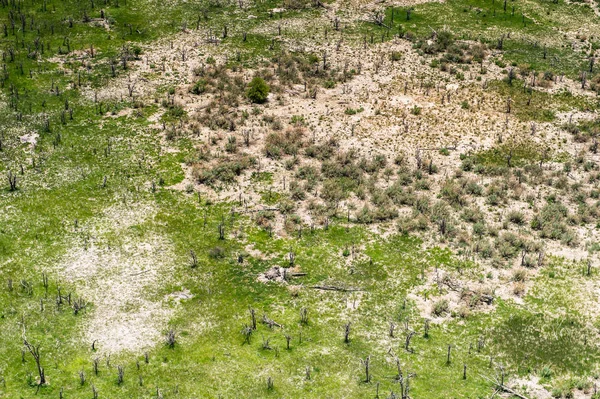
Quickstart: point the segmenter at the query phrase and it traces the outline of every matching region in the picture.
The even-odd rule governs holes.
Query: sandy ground
[[[113,353],[123,351],[139,351],[153,346],[160,341],[173,308],[167,304],[172,298],[156,298],[155,289],[164,281],[172,255],[169,243],[159,236],[151,235],[140,240],[127,234],[127,229],[153,217],[154,210],[149,206],[137,206],[135,210],[124,206],[114,206],[87,226],[80,227],[90,236],[89,242],[74,244],[71,252],[65,256],[58,268],[59,273],[76,286],[84,300],[93,304],[82,334],[82,339],[90,344],[97,340],[96,347],[100,353]],[[123,238],[116,243],[107,242],[103,236],[108,232]],[[180,294],[176,296],[181,299],[185,299]]]

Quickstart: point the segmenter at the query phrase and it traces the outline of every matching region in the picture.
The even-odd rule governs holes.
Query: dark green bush
[[[250,101],[254,103],[264,103],[267,99],[270,89],[269,85],[260,77],[256,77],[250,82],[247,94],[247,96]]]

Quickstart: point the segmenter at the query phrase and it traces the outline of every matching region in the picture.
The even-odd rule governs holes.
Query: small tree
[[[268,85],[263,79],[259,77],[255,77],[250,83],[249,88],[247,92],[247,96],[251,102],[256,103],[263,103],[265,102],[270,91],[270,87]]]
[[[40,356],[40,350],[39,346],[36,346],[29,343],[25,337],[24,339],[24,345],[34,359],[36,363],[38,371],[39,377],[39,385],[45,385],[46,383],[45,373],[44,369],[41,365]]]

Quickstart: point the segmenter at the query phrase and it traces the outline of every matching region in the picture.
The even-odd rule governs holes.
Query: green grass
[[[511,113],[522,121],[551,122],[556,119],[556,112],[565,112],[574,110],[583,111],[590,109],[595,109],[598,105],[597,100],[582,96],[574,95],[567,91],[562,91],[552,94],[529,88],[525,89],[522,80],[514,80],[510,86],[506,81],[491,81],[487,90],[495,92],[502,98],[511,99]],[[507,112],[506,107],[498,111]]]
[[[556,34],[556,29],[577,31],[580,25],[599,20],[590,7],[567,3],[561,0],[557,2],[527,1],[508,1],[505,13],[503,1],[487,0],[452,0],[454,1],[423,3],[410,7],[410,19],[406,19],[409,8],[405,7],[386,8],[384,22],[386,26],[379,26],[372,22],[363,22],[350,30],[355,34],[363,37],[369,42],[378,42],[391,39],[395,35],[401,34],[416,39],[430,38],[433,33],[445,30],[451,31],[458,40],[471,40],[484,42],[492,49],[496,49],[500,38],[504,36],[502,50],[503,58],[509,64],[528,65],[535,71],[550,71],[559,75],[563,74],[574,79],[578,78],[582,70],[588,70],[588,56],[585,52],[571,49],[570,40]],[[546,46],[546,58],[542,57]]]
[[[577,287],[585,282],[579,266],[555,260],[541,271],[523,305],[499,299],[495,310],[431,325],[429,337],[423,337],[424,320],[408,294],[434,296],[440,287],[423,288],[422,275],[437,268],[474,277],[481,267],[443,248],[425,248],[418,238],[394,234],[386,238],[339,218],[327,228],[305,229],[301,237],[272,238],[248,217],[230,211],[239,204],[217,203],[167,188],[184,180],[181,164],[196,151],[190,139],[172,137],[175,153],[161,153],[161,134],[151,128],[148,117],[162,110],[156,105],[138,109],[140,116],[103,117],[134,106],[127,101],[101,104],[81,98],[78,85],[102,88],[113,78],[110,63],[125,45],[144,45],[197,23],[220,33],[236,12],[236,5],[222,6],[214,2],[169,3],[134,0],[97,4],[71,1],[21,4],[22,10],[38,24],[41,30],[27,28],[0,38],[0,48],[16,47],[16,61],[8,61],[0,114],[0,126],[11,133],[0,156],[0,172],[18,171],[18,190],[10,193],[3,182],[0,190],[0,397],[58,397],[62,388],[65,398],[92,398],[92,384],[102,397],[170,397],[247,397],[360,398],[374,396],[378,382],[381,396],[398,389],[394,353],[398,356],[405,373],[412,373],[411,392],[412,397],[488,398],[494,388],[485,377],[496,375],[501,361],[509,376],[529,374],[549,365],[559,378],[589,374],[600,358],[583,304],[598,300],[591,295],[579,300]],[[85,312],[75,315],[70,307],[56,304],[57,292],[87,299],[85,286],[72,283],[58,266],[72,253],[90,243],[117,248],[155,236],[162,237],[171,251],[161,260],[160,283],[143,294],[157,301],[185,288],[194,295],[180,304],[166,303],[174,311],[167,324],[177,332],[177,343],[173,349],[158,341],[148,348],[150,362],[145,364],[142,352],[114,354],[109,363],[84,340],[81,332],[97,311],[92,300]],[[505,15],[499,5],[477,0],[416,5],[408,22],[405,12],[397,9],[394,24],[421,36],[448,25],[459,38],[474,38],[474,32],[483,32],[483,39],[491,44],[505,30],[517,30],[529,38],[549,39],[558,23],[557,14],[568,15],[570,27],[592,18],[589,9],[562,3],[515,2],[515,16]],[[246,12],[258,18],[235,18],[223,43],[231,54],[230,65],[254,66],[282,50],[281,42],[265,35],[249,34],[244,42],[241,34],[271,20],[268,10],[281,4],[268,1],[250,4]],[[555,111],[595,107],[596,103],[563,93],[550,96],[534,90],[530,107],[524,106],[528,96],[517,81],[511,87],[502,82],[492,83],[490,89],[513,99],[515,116],[526,121],[553,121]],[[582,67],[583,57],[551,40],[546,61],[539,57],[539,46],[524,47],[507,39],[504,60],[573,75]],[[292,279],[298,293],[283,285],[258,282],[256,276],[272,267],[289,264],[288,252],[296,253],[296,265],[308,275]],[[117,205],[136,213],[142,204],[150,204],[157,211],[146,220],[119,231],[103,214]],[[23,330],[30,341],[41,346],[42,361],[49,383],[37,389],[35,366],[29,354],[21,355]],[[264,313],[286,327],[271,329],[261,323],[246,345],[240,330],[250,322],[248,307],[256,309],[259,320]],[[96,19],[102,7],[113,23],[110,31],[82,23],[83,12]],[[33,155],[18,140],[19,128],[40,133]],[[476,155],[482,164],[504,164],[506,147]],[[375,39],[386,31],[371,24],[361,24],[346,31],[356,39],[374,32]],[[47,47],[39,62],[26,56],[38,33]],[[538,154],[527,146],[514,152],[514,165],[531,162]],[[373,381],[365,384],[360,360],[372,355]],[[88,50],[93,43],[96,54],[86,69],[73,53]],[[284,12],[280,18],[312,17],[321,12],[312,9]],[[361,290],[353,293],[318,291],[313,285],[333,285]],[[61,70],[51,58],[69,42],[70,51]],[[262,172],[251,175],[254,183],[268,186],[273,184],[273,174]],[[404,350],[404,323],[417,333],[410,344],[414,352]],[[263,191],[263,203],[277,205],[285,194]],[[169,124],[186,116],[176,108],[162,116]],[[346,178],[334,180],[347,194],[357,183]],[[117,385],[116,365],[124,365],[125,383]],[[7,22],[13,5],[0,7],[0,19]],[[343,343],[343,327],[351,321],[350,343]],[[100,355],[100,372],[94,376],[90,361]],[[300,324],[299,311],[308,308],[309,324]],[[246,255],[242,264],[236,259],[251,248],[264,255]],[[190,268],[190,249],[198,255],[198,267]],[[487,342],[481,352],[469,348],[482,338]],[[396,337],[388,337],[389,322],[398,324]],[[225,224],[226,240],[218,239],[219,224]],[[73,117],[61,121],[61,112],[73,108]],[[452,363],[446,364],[447,345],[452,345]],[[284,334],[292,335],[291,350],[286,350]],[[47,289],[42,285],[42,270],[50,277]],[[78,371],[84,370],[88,380],[81,386]],[[270,339],[272,350],[262,349],[263,339]],[[48,130],[40,113],[47,112],[50,123]],[[267,389],[267,377],[274,378],[274,389]],[[117,64],[116,76],[128,73]],[[72,16],[73,28],[62,19]],[[466,363],[468,379],[461,378]],[[489,369],[489,356],[497,360]],[[524,27],[520,11],[527,15]],[[312,378],[305,377],[307,365]]]

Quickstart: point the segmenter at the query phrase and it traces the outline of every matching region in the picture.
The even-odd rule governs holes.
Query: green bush
[[[192,93],[197,95],[202,94],[206,91],[207,87],[207,81],[204,79],[199,79],[194,85],[190,91]]]
[[[268,95],[270,91],[270,87],[268,85],[263,79],[259,77],[255,77],[249,84],[249,88],[247,92],[247,96],[251,102],[256,103],[264,103],[267,99]]]

